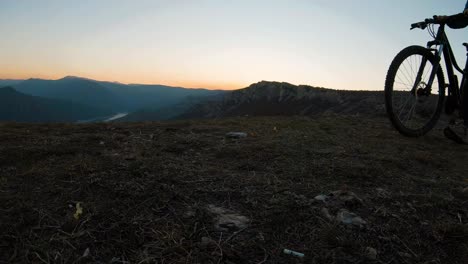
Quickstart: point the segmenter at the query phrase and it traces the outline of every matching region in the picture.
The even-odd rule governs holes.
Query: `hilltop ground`
[[[404,138],[391,128],[386,119],[370,119],[355,117],[322,116],[313,118],[246,118],[211,121],[184,121],[160,123],[62,125],[58,124],[27,125],[23,124],[0,124],[0,262],[10,263],[331,263],[468,263],[468,200],[466,190],[468,183],[468,147],[454,144],[444,139],[440,130],[420,139]],[[247,138],[229,139],[224,136],[231,131],[246,131]],[[284,254],[283,249],[291,249],[305,254],[304,258]]]

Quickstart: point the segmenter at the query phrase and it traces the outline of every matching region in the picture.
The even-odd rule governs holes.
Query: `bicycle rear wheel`
[[[420,46],[411,46],[404,49],[396,56],[391,64],[387,74],[385,86],[385,101],[387,113],[393,125],[401,134],[411,137],[418,137],[423,135],[430,131],[436,124],[440,116],[443,105],[445,90],[445,86],[444,75],[439,65],[434,79],[432,85],[429,84],[430,77],[434,66],[439,64],[436,60],[435,55],[429,50]]]

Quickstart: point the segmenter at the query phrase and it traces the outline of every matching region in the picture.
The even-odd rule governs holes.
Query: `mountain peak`
[[[66,76],[58,80],[81,80],[94,81],[94,80],[87,78],[77,76],[73,76],[69,75],[70,76]]]

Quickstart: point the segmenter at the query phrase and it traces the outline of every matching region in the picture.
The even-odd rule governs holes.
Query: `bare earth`
[[[386,120],[328,115],[314,118],[245,118],[205,121],[123,124],[88,124],[84,125],[50,124],[35,125],[19,124],[0,124],[0,263],[419,263],[468,264],[468,147],[453,144],[445,139],[439,129],[420,139],[404,138],[392,129]],[[230,131],[248,132],[246,138],[230,139],[225,136]],[[303,258],[283,253],[284,248],[305,254]]]

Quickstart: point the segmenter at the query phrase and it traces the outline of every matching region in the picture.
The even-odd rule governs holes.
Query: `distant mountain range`
[[[105,109],[112,112],[130,112],[148,108],[155,108],[164,107],[179,102],[189,96],[201,96],[215,94],[221,92],[204,89],[190,89],[179,87],[174,87],[159,85],[148,85],[132,84],[128,85],[119,83],[98,81],[77,77],[70,76],[57,80],[28,79],[13,86],[16,90],[27,94],[56,99],[68,100],[91,106]]]
[[[0,84],[5,83],[14,84],[9,88],[3,89],[0,95],[0,121],[5,120],[29,122],[49,122],[60,121],[75,122],[80,120],[97,121],[104,121],[119,113],[127,113],[113,122],[130,122],[201,118],[217,118],[241,116],[310,115],[326,113],[377,115],[384,115],[383,93],[375,91],[355,91],[335,90],[302,85],[296,86],[288,83],[263,81],[242,89],[231,91],[218,91],[203,89],[191,89],[158,85],[124,84],[112,82],[105,82],[71,76],[56,80],[29,79],[24,81],[18,80],[2,80]]]
[[[45,98],[56,99],[74,102],[92,107],[101,109],[109,114],[123,110],[126,110],[123,99],[98,83],[87,79],[65,77],[67,78],[56,80],[28,79],[13,86],[14,89],[22,93]]]
[[[0,79],[0,88],[9,86],[13,86],[23,81],[23,80],[7,79]]]
[[[75,106],[79,105],[84,112],[84,116],[89,117],[88,113],[95,111],[95,115],[88,119],[97,121],[102,120],[102,115],[107,117],[124,112],[134,112],[146,109],[157,109],[171,106],[187,100],[187,98],[196,98],[224,93],[221,91],[202,89],[191,89],[179,87],[173,87],[161,85],[124,84],[112,82],[106,82],[71,76],[56,80],[31,79],[25,80],[0,80],[0,88],[4,86],[9,86],[24,95],[28,95],[43,99],[59,100],[61,102],[66,102],[71,105]],[[50,121],[62,121],[52,117],[46,119]],[[0,114],[5,117],[6,112]],[[44,104],[36,104],[36,107]],[[28,102],[34,101],[30,98]],[[0,97],[0,101],[5,100]]]
[[[104,115],[109,114],[98,109],[76,103],[65,101],[45,98],[23,94],[10,87],[0,88],[0,121],[31,122],[71,122],[93,118],[100,115]]]
[[[217,96],[205,97],[199,101],[193,101],[180,106],[169,108],[150,111],[142,111],[133,113],[116,121],[150,121],[170,119],[217,118],[243,116],[288,116],[311,115],[325,113],[334,113],[354,115],[358,114],[375,116],[376,115],[385,115],[383,93],[376,91],[352,91],[325,89],[302,85],[298,86],[287,83],[261,81],[243,89],[231,91]],[[160,114],[170,112],[170,116]]]

